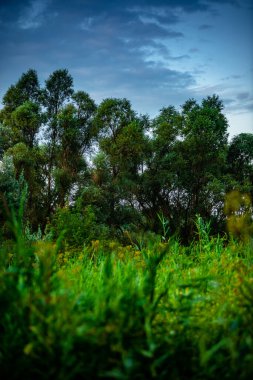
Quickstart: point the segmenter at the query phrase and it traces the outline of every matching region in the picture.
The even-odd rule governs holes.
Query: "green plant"
[[[157,215],[161,224],[163,233],[162,236],[162,240],[165,241],[166,241],[168,235],[169,229],[169,221],[165,218],[163,214],[161,212],[160,214],[158,213]]]

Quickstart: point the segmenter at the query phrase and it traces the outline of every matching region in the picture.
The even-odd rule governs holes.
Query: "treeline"
[[[117,236],[123,239],[126,231],[146,231],[161,232],[162,227],[159,218],[163,217],[170,234],[177,234],[184,244],[194,238],[196,214],[210,222],[212,233],[224,233],[226,229],[226,219],[229,213],[240,213],[251,206],[245,194],[253,196],[253,134],[241,133],[228,142],[228,122],[223,112],[223,104],[217,95],[207,96],[200,104],[194,99],[187,100],[178,111],[174,106],[163,107],[157,117],[151,119],[146,115],[137,115],[128,99],[106,98],[98,106],[88,93],[74,90],[72,77],[66,69],[54,71],[45,82],[44,86],[40,86],[36,70],[29,69],[17,82],[8,89],[2,100],[3,106],[0,112],[0,190],[1,194],[0,223],[2,240],[8,238],[11,233],[6,222],[9,210],[18,207],[22,193],[27,188],[24,224],[32,234],[39,230],[56,238],[64,231],[65,241],[72,245],[82,245],[84,241]],[[231,204],[224,211],[225,196],[234,190],[238,190],[230,199]]]

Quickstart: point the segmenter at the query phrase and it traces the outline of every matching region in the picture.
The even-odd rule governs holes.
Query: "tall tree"
[[[99,166],[95,165],[93,172],[93,176],[95,183],[100,190],[103,188],[107,195],[108,215],[107,221],[110,225],[119,226],[123,219],[122,215],[126,212],[126,208],[134,210],[133,204],[135,196],[138,179],[138,173],[144,160],[146,145],[146,138],[144,134],[146,121],[144,117],[137,118],[136,114],[132,109],[129,101],[125,99],[120,99],[110,98],[104,100],[98,107],[94,121],[94,126],[95,130],[98,135],[99,148],[103,153],[96,162]],[[107,177],[107,182],[103,181]]]
[[[40,100],[40,96],[41,92],[38,78],[36,70],[30,69],[25,73],[23,73],[21,77],[15,85],[13,85],[8,89],[3,98],[3,104],[5,108],[5,112],[10,113],[15,110],[18,106],[22,105],[24,102],[29,101],[37,104]]]
[[[38,132],[41,122],[40,102],[41,92],[37,74],[35,70],[30,69],[25,73],[23,73],[21,77],[15,85],[13,85],[8,89],[3,98],[3,108],[0,112],[0,123],[2,124],[0,130],[0,140],[5,141],[3,143],[5,150],[17,143],[22,142],[26,143],[28,139],[30,145],[34,145],[35,134]]]
[[[36,71],[30,69],[20,77],[17,83],[9,88],[4,96],[3,101],[4,106],[0,113],[1,126],[0,127],[0,148],[4,151],[6,156],[12,156],[15,169],[15,175],[16,179],[23,175],[28,185],[29,192],[27,201],[28,205],[27,209],[32,223],[36,224],[38,220],[39,210],[39,205],[41,198],[38,197],[39,189],[41,182],[39,179],[41,170],[39,165],[37,150],[38,152],[37,138],[42,122],[42,116],[40,100],[41,96],[41,91]]]
[[[155,229],[158,221],[157,216],[158,212],[162,212],[169,220],[172,215],[172,208],[171,195],[174,189],[175,175],[174,169],[175,153],[175,144],[180,133],[181,129],[181,115],[173,106],[161,108],[160,114],[152,121],[152,140],[149,147],[150,153],[146,161],[146,169],[143,174],[141,180],[141,185],[138,198],[144,213],[148,216],[153,227]]]
[[[182,110],[183,121],[182,136],[183,139],[177,143],[177,149],[179,161],[178,163],[180,174],[178,184],[184,194],[183,203],[184,221],[185,219],[184,229],[186,238],[192,237],[194,226],[194,220],[197,213],[204,217],[211,218],[215,205],[212,204],[212,195],[210,183],[222,177],[225,171],[225,167],[227,140],[228,135],[227,132],[228,123],[223,113],[223,105],[218,96],[214,95],[204,98],[200,106],[193,99],[185,103]]]
[[[95,132],[93,122],[95,115],[97,107],[93,99],[89,95],[89,94],[83,91],[77,91],[72,96],[72,102],[76,110],[76,119],[78,120],[79,138],[79,144],[83,153],[84,153],[87,148],[91,143],[95,137]]]
[[[59,124],[58,115],[61,110],[74,92],[73,87],[73,79],[66,69],[54,71],[45,82],[45,87],[43,91],[43,104],[46,108],[47,128],[47,144],[48,150],[47,154],[48,158],[47,177],[47,212],[50,216],[54,208],[54,185],[53,172],[56,166],[57,146],[59,139],[60,128]]]
[[[89,118],[82,116],[79,109],[75,108],[74,104],[69,104],[58,113],[59,133],[59,143],[56,156],[56,167],[54,173],[57,195],[57,202],[60,207],[64,206],[65,202],[70,195],[72,189],[74,184],[77,184],[79,177],[86,168],[85,158],[83,154],[90,142],[90,126],[86,124]],[[84,113],[84,106],[83,111]]]
[[[12,128],[17,142],[24,142],[28,147],[33,148],[36,142],[36,135],[38,132],[41,125],[42,117],[40,111],[39,105],[30,101],[26,101],[12,112]]]
[[[109,137],[114,141],[116,137],[121,130],[123,128],[132,121],[133,121],[136,115],[134,111],[132,110],[130,102],[126,99],[108,98],[101,102],[97,110],[96,115],[94,121],[94,125],[97,132],[100,138]]]
[[[220,180],[225,172],[225,165],[227,141],[227,121],[222,112],[223,104],[216,95],[204,99],[200,105],[193,99],[188,100],[182,107],[182,112],[177,111],[174,107],[165,107],[153,122],[153,153],[147,161],[147,169],[143,176],[142,188],[140,200],[146,214],[155,222],[156,214],[161,211],[169,221],[172,232],[179,232],[185,241],[193,236],[196,213],[208,218],[215,214],[215,210],[218,206],[214,202],[219,192],[219,197],[224,189]],[[155,223],[153,227],[158,228]]]

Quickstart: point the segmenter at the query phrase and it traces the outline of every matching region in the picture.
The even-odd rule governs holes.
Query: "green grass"
[[[95,241],[81,252],[60,252],[55,244],[44,242],[31,243],[24,241],[20,232],[16,233],[16,243],[2,248],[1,252],[0,287],[0,375],[2,379],[115,379],[250,379],[253,373],[253,260],[252,243],[225,243],[219,238],[211,239],[203,226],[199,231],[199,239],[189,247],[183,247],[175,240],[166,241],[159,239],[145,243],[140,251],[134,246],[121,247],[118,243]]]

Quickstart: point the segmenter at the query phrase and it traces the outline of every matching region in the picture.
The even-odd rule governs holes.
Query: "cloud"
[[[252,114],[253,108],[253,98],[249,92],[240,92],[236,93],[232,87],[230,90],[226,89],[227,93],[230,93],[231,98],[224,98],[224,103],[226,107],[226,110],[231,114],[243,114],[251,112]]]
[[[18,20],[18,24],[21,29],[35,29],[39,28],[42,24],[44,20],[44,13],[47,7],[47,1],[39,0],[34,0],[30,2],[28,6],[24,8],[22,13]]]
[[[235,101],[235,99],[233,98],[223,98],[223,102],[225,106],[226,107],[230,107],[234,105]]]
[[[81,22],[80,27],[81,30],[90,31],[92,30],[92,26],[94,22],[94,17],[87,17]]]
[[[208,24],[203,24],[199,26],[198,29],[202,31],[205,30],[209,30],[213,28],[213,26]]]
[[[237,80],[241,79],[244,77],[241,75],[234,74],[229,76],[228,76],[221,79],[222,81],[226,81]]]
[[[189,53],[198,53],[200,51],[199,48],[193,47],[195,48],[191,48],[187,51],[189,51]]]
[[[244,100],[248,99],[250,95],[249,92],[241,92],[237,94],[237,99],[240,100]]]
[[[241,87],[237,96],[234,87],[229,92],[227,88],[230,81],[238,83],[239,75],[230,75],[229,69],[225,76],[224,81],[211,86],[206,65],[202,72],[205,47],[191,37],[185,27],[185,19],[190,25],[196,14],[198,18],[194,26],[195,31],[199,24],[199,14],[201,14],[199,30],[208,30],[213,22],[210,18],[214,5],[236,3],[231,0],[127,0],[71,0],[22,0],[9,0],[4,6],[0,3],[0,19],[2,20],[4,33],[0,36],[1,50],[5,60],[0,61],[0,71],[5,89],[30,67],[37,69],[40,78],[44,79],[57,68],[67,67],[74,78],[75,87],[89,92],[97,101],[110,96],[129,98],[139,111],[152,113],[169,104],[180,105],[189,97],[196,96],[198,100],[207,95],[217,93],[232,101],[226,105],[235,106],[246,102],[246,98],[242,99],[245,89]],[[205,77],[206,87],[198,85],[199,76]]]
[[[246,96],[246,92],[245,94],[241,93],[239,93],[236,98],[238,98],[235,100],[234,109],[230,111],[233,113],[241,113],[239,114],[251,112],[252,114],[253,108],[253,97],[248,93],[246,98],[242,97],[241,99],[241,96]]]

